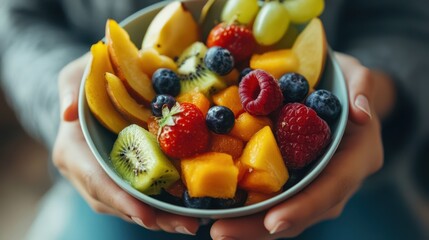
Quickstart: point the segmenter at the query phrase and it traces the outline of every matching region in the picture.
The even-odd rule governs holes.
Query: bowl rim
[[[86,99],[85,92],[85,82],[90,70],[92,60],[92,56],[90,53],[90,59],[86,65],[80,86],[78,108],[79,120],[84,137],[92,153],[102,168],[112,180],[116,184],[124,191],[146,204],[164,211],[185,216],[204,218],[213,218],[211,219],[238,217],[253,214],[269,208],[293,196],[310,184],[323,170],[330,161],[340,143],[346,128],[349,110],[348,93],[344,76],[334,56],[334,52],[328,46],[328,52],[327,57],[332,62],[333,72],[340,74],[338,83],[341,90],[346,95],[345,104],[343,104],[339,119],[345,119],[345,122],[338,122],[337,127],[338,134],[332,138],[328,148],[323,155],[319,157],[320,159],[316,166],[303,177],[297,184],[277,195],[261,202],[246,206],[228,209],[198,209],[188,208],[167,203],[144,194],[135,189],[125,180],[120,177],[115,170],[110,167],[99,153],[93,138],[90,133],[86,119],[91,115]],[[142,15],[152,11],[157,10],[166,5],[171,1],[163,1],[139,10],[120,22],[120,26],[126,26]],[[198,2],[195,0],[186,0],[182,2]],[[102,41],[106,40],[103,37]]]

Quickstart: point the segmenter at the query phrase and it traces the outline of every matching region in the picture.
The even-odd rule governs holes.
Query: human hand
[[[339,216],[350,197],[357,191],[364,179],[381,168],[383,161],[383,154],[380,127],[378,115],[379,111],[374,111],[375,101],[374,93],[378,90],[374,84],[378,77],[385,76],[374,72],[362,66],[355,58],[342,54],[337,54],[336,56],[347,79],[350,105],[350,113],[347,128],[339,147],[328,165],[316,180],[295,196],[265,212],[242,218],[217,220],[211,228],[211,235],[213,239],[259,239],[274,239],[284,237],[295,237],[309,227],[321,221],[335,218]],[[387,103],[384,107],[388,108]]]
[[[62,119],[60,125],[59,132],[55,143],[53,155],[53,161],[55,165],[66,178],[70,181],[83,197],[94,211],[100,213],[114,215],[122,218],[127,221],[132,221],[148,229],[155,230],[162,230],[173,233],[193,234],[197,231],[199,224],[197,220],[192,218],[175,215],[156,210],[131,196],[116,185],[106,174],[100,166],[89,149],[82,132],[78,119],[78,93],[81,80],[85,66],[89,60],[89,53],[66,66],[61,72],[59,76],[59,91],[61,103],[61,111]]]

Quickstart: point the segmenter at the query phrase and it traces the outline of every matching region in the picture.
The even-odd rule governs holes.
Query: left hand
[[[272,239],[297,236],[307,228],[321,221],[335,218],[339,216],[350,197],[357,191],[361,184],[367,177],[381,168],[383,163],[383,154],[379,119],[376,112],[370,104],[376,89],[373,84],[377,75],[363,66],[355,59],[347,55],[337,54],[338,59],[347,80],[350,100],[350,113],[347,128],[340,145],[327,167],[323,171],[318,178],[298,194],[263,213],[241,218],[217,220],[211,228],[211,235],[213,239],[244,239],[248,240],[255,239]]]

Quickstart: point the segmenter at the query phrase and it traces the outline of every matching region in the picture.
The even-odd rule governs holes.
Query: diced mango
[[[248,173],[243,177],[239,183],[239,186],[246,190],[265,193],[271,193],[279,191],[289,178],[288,172],[278,147],[273,133],[270,128],[267,126],[256,132],[247,144],[240,159],[241,163],[250,169]]]
[[[209,152],[204,154],[191,158],[181,160],[182,177],[191,197],[203,197],[226,198],[233,198],[235,194],[237,187],[238,170],[233,161],[232,157],[230,155],[223,153]]]
[[[250,61],[250,67],[253,69],[261,69],[266,71],[272,75],[277,79],[278,79],[284,74],[289,72],[293,72],[297,70],[299,66],[299,61],[297,57],[293,51],[289,49],[283,49],[281,50],[277,50],[260,54],[254,54]]]
[[[246,112],[245,112],[241,114],[236,118],[234,126],[230,133],[230,135],[231,135],[240,139],[246,142],[250,140],[253,135],[261,129],[266,126],[272,127],[272,123],[270,119],[268,117],[258,116],[254,116]]]
[[[180,95],[175,99],[180,103],[185,103],[183,102],[190,103],[191,103],[195,105],[200,109],[205,117],[210,107],[210,102],[204,94],[200,92],[196,91],[191,91],[193,92],[188,92]]]
[[[212,96],[213,101],[216,105],[228,107],[234,114],[236,117],[244,111],[243,108],[240,97],[238,88],[239,87],[234,85],[227,88],[223,90]]]
[[[222,134],[212,134],[209,149],[209,151],[213,152],[217,152],[226,153],[232,156],[233,159],[236,159],[241,156],[244,146],[244,145],[243,141],[234,137]]]

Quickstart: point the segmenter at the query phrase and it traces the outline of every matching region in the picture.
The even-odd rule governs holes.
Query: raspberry
[[[320,118],[314,110],[300,103],[291,103],[284,106],[281,111],[277,122],[276,133],[277,141],[286,166],[292,169],[301,169],[309,164],[321,154],[330,141],[331,132],[329,126],[324,120]]]
[[[253,115],[267,115],[274,111],[282,104],[283,100],[283,96],[279,86],[277,82],[272,75],[262,70],[254,70],[246,75],[242,80],[239,85],[239,91],[240,97],[244,110]]]

